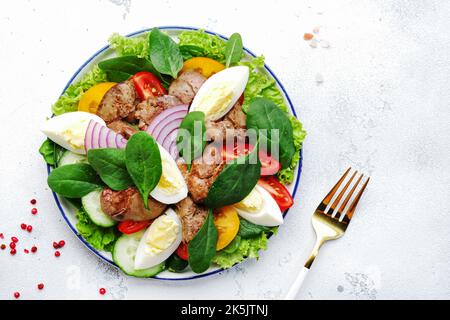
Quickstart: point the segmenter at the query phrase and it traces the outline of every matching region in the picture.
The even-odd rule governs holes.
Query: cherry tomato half
[[[188,245],[186,243],[182,242],[179,246],[176,251],[177,256],[183,260],[188,261],[189,256],[188,253]]]
[[[294,203],[293,199],[290,193],[283,184],[281,184],[275,176],[271,176],[267,177],[264,177],[259,180],[258,184],[271,194],[271,195],[277,203],[281,211],[283,212],[290,208]]]
[[[148,100],[147,99],[152,96],[155,97],[160,96],[168,94],[165,89],[159,80],[156,76],[149,72],[144,71],[138,73],[132,77],[136,90],[142,101]]]
[[[126,220],[128,221],[123,221],[118,224],[118,229],[121,233],[126,234],[132,234],[140,231],[148,227],[151,223],[151,221],[134,221]]]
[[[259,150],[259,158],[262,166],[261,171],[261,176],[270,176],[276,174],[281,168],[280,163],[269,155],[268,153],[263,150]],[[225,147],[222,150],[222,155],[224,160],[229,161],[248,154],[254,150],[254,146],[248,143],[236,143],[231,151]]]

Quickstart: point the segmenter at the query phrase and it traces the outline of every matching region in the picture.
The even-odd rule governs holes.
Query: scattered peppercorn
[[[37,203],[37,200],[35,199],[31,199],[30,202],[33,206],[34,205]]]
[[[15,243],[17,243],[19,241],[18,238],[13,236],[12,238],[11,236],[11,241]]]
[[[100,287],[99,292],[101,295],[105,295],[106,293],[106,289],[105,288],[101,288]]]
[[[17,253],[16,249],[11,249],[10,252],[11,255],[15,255]]]
[[[27,226],[25,223],[22,223],[20,227],[21,227],[22,230],[26,230]]]
[[[0,246],[1,250],[5,250],[6,249],[6,245],[4,244],[3,244]]]
[[[33,228],[31,225],[28,225],[26,229],[28,232],[31,232]]]
[[[12,241],[9,245],[9,246],[11,249],[15,249],[16,248],[16,244],[13,242]]]
[[[15,292],[14,295],[14,296],[17,300],[20,296],[20,293],[19,292]]]
[[[59,240],[58,246],[61,248],[65,246],[65,242],[66,241],[62,240],[60,242]]]
[[[31,249],[31,252],[34,253],[37,251],[37,247],[35,246],[34,245]]]
[[[35,215],[39,212],[38,211],[37,208],[33,208],[31,211],[32,214]]]
[[[61,252],[57,251],[54,253],[55,257],[60,257],[60,253]]]
[[[44,284],[43,283],[39,283],[37,286],[37,287],[39,290],[43,290],[44,288]]]

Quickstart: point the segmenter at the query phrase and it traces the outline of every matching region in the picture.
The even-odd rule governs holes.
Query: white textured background
[[[0,251],[0,299],[11,299],[13,291],[20,291],[23,298],[74,298],[129,299],[174,298],[271,299],[283,297],[309,252],[315,238],[309,221],[312,211],[339,175],[350,165],[369,173],[373,179],[359,207],[355,218],[345,237],[324,247],[303,287],[301,298],[349,299],[450,298],[450,221],[448,205],[450,198],[450,80],[450,1],[257,1],[228,0],[215,4],[211,1],[78,0],[74,1],[2,1],[0,12],[0,132],[3,142],[0,153],[0,231],[7,237],[19,235],[19,253],[13,257],[6,251]],[[259,262],[249,261],[223,274],[206,279],[181,283],[171,283],[127,278],[95,257],[76,238],[62,219],[46,185],[46,168],[37,150],[44,137],[38,132],[38,125],[50,112],[50,107],[75,70],[92,54],[104,45],[111,32],[126,34],[149,26],[180,25],[203,27],[227,35],[237,31],[242,34],[246,46],[258,54],[265,54],[268,63],[286,87],[309,134],[304,146],[304,167],[296,204]],[[311,48],[303,39],[303,33],[311,31],[316,26],[321,26],[320,37],[330,42],[330,48]],[[53,258],[52,240],[65,239],[67,243],[59,259]],[[39,215],[30,216],[30,198],[38,198]],[[36,255],[24,255],[22,249],[37,243],[39,250]],[[33,224],[34,230],[30,235],[18,228],[21,222]],[[109,293],[103,298],[98,293],[99,287],[105,287]],[[35,285],[40,282],[45,282],[45,290],[39,292]],[[315,80],[319,72],[325,79],[319,86]]]

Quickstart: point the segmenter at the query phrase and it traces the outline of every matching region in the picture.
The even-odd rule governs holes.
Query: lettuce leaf
[[[208,57],[223,63],[225,62],[225,52],[226,42],[218,36],[214,35],[210,35],[203,30],[191,30],[182,32],[178,35],[179,41],[179,46],[185,60],[190,58],[199,56]]]
[[[94,68],[85,74],[81,80],[75,83],[70,85],[67,89],[60,97],[56,103],[52,106],[52,110],[55,115],[60,115],[64,113],[70,112],[77,111],[78,107],[78,103],[82,96],[88,89],[97,84],[103,82],[107,81],[106,73],[98,68],[96,65]]]
[[[250,70],[249,80],[244,93],[245,99],[242,107],[245,113],[251,102],[256,98],[262,97],[272,101],[285,112],[288,112],[288,107],[282,94],[276,85],[276,81],[268,75],[260,71],[264,66],[264,56],[260,56],[247,61],[241,61],[240,65],[248,66]],[[277,176],[280,182],[284,184],[289,184],[293,182],[295,169],[300,159],[299,153],[302,147],[302,143],[306,136],[306,132],[301,123],[295,116],[289,115],[290,120],[293,128],[293,135],[296,152],[293,157],[290,166],[281,170]]]
[[[103,228],[96,225],[92,222],[85,211],[82,208],[77,211],[76,216],[78,220],[76,227],[79,233],[94,249],[112,252],[115,243],[118,238],[118,233],[115,229],[115,227],[107,228]]]
[[[128,55],[137,56],[141,58],[148,58],[149,54],[149,48],[148,33],[144,33],[143,35],[137,37],[129,38],[120,35],[115,32],[109,39],[110,47],[115,50],[118,56],[124,56]]]
[[[217,252],[215,257],[213,258],[212,262],[216,264],[222,268],[226,269],[231,267],[237,263],[241,262],[247,258],[259,258],[259,252],[261,249],[266,250],[268,241],[266,233],[260,234],[262,235],[255,238],[245,239],[241,239],[239,246],[236,250],[230,253],[225,252],[224,250]]]

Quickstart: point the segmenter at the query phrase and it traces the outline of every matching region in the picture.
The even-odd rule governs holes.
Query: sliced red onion
[[[112,130],[100,124],[93,120],[91,120],[87,128],[85,138],[85,148],[87,153],[90,149],[105,148],[116,148],[123,149],[126,145],[127,141],[122,135],[118,134]]]
[[[87,128],[84,141],[86,153],[89,149],[92,149],[92,133],[96,122],[94,121],[90,121]]]
[[[102,126],[100,130],[99,139],[99,146],[105,146],[105,148],[108,147],[107,138],[108,133],[110,130],[106,127]]]
[[[148,131],[157,141],[160,137],[163,130],[174,121],[181,120],[188,114],[183,111],[178,111],[180,112],[173,113],[162,119],[160,121],[154,128],[152,132]],[[155,119],[152,123],[156,121],[157,121],[156,117]]]
[[[155,118],[150,125],[147,130],[148,133],[153,136],[158,143],[165,149],[169,152],[174,159],[178,159],[178,151],[176,145],[176,139],[178,130],[181,123],[184,118],[188,112],[188,105],[181,105],[174,107],[170,108],[164,111]]]
[[[175,143],[173,143],[170,148],[169,152],[174,159],[177,160],[179,157],[179,152],[177,146],[177,144]]]
[[[176,128],[171,132],[167,135],[166,136],[163,141],[162,146],[168,151],[170,151],[170,148],[173,143],[173,141],[175,141],[177,137],[179,125],[178,126],[177,128]]]
[[[99,139],[99,138],[101,126],[99,123],[95,123],[94,130],[93,128],[92,143],[92,147],[96,149],[96,148],[100,148],[99,143],[98,145]]]

